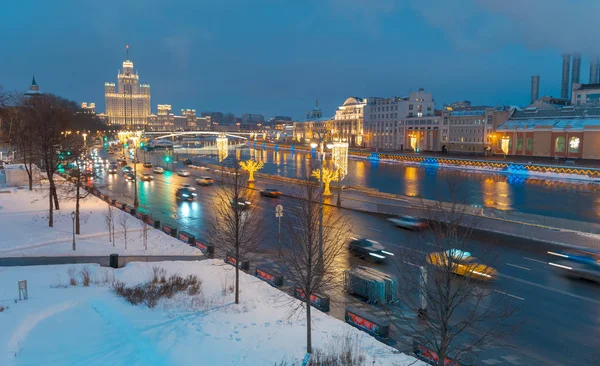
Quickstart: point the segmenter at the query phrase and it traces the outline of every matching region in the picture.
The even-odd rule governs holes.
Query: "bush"
[[[76,286],[77,284],[76,273],[76,269],[74,266],[70,266],[68,270],[69,282],[70,285],[72,286]]]
[[[314,351],[309,360],[308,366],[361,366],[366,365],[366,359],[364,355],[364,348],[362,343],[350,335],[345,335],[347,336],[337,337],[329,342],[328,346],[324,349],[318,349]]]
[[[9,308],[7,307],[5,307],[0,305],[0,312],[2,312],[6,310],[7,309]]]
[[[167,279],[165,270],[160,271],[154,267],[151,281],[131,287],[127,287],[123,282],[115,281],[112,286],[113,292],[133,305],[144,304],[150,308],[154,308],[161,298],[172,298],[176,293],[186,291],[190,296],[194,296],[200,294],[202,281],[195,275],[191,275],[185,278],[178,275],[172,275]]]
[[[80,275],[83,286],[88,287],[89,287],[90,282],[91,274],[89,267],[85,266],[80,272]]]

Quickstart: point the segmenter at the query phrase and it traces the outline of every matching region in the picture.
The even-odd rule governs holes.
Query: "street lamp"
[[[83,136],[84,142],[84,148],[88,147],[87,146],[87,136],[88,134],[84,132],[85,133],[80,134]]]
[[[72,221],[73,232],[72,241],[72,248],[74,252],[76,250],[75,233],[75,221],[76,215],[75,211],[72,211],[71,215]]]
[[[319,268],[324,269],[323,256],[323,208],[324,204],[323,195],[323,166],[325,158],[325,154],[324,149],[326,145],[330,150],[333,146],[333,144],[324,142],[331,136],[331,132],[327,130],[322,130],[320,131],[313,131],[313,139],[310,145],[312,148],[316,148],[320,145],[321,152],[320,167],[319,182],[319,186],[321,190],[320,198],[319,221]]]
[[[139,205],[138,197],[137,178],[137,144],[138,138],[139,137],[136,136],[132,137],[132,138],[134,146],[134,159],[133,163],[134,167],[134,180],[133,178],[134,186],[134,207],[137,209]]]

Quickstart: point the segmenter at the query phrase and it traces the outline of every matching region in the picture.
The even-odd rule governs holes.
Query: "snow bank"
[[[234,268],[219,261],[204,260],[193,262],[132,263],[118,270],[90,265],[96,283],[89,287],[67,286],[69,265],[0,268],[0,306],[9,307],[0,314],[0,364],[5,365],[70,365],[74,364],[99,365],[272,365],[286,359],[288,365],[299,364],[305,355],[305,339],[306,323],[303,316],[289,317],[288,310],[298,304],[296,300],[245,273],[241,274],[241,304],[233,304],[234,295],[227,290],[234,277]],[[183,292],[169,300],[161,300],[156,308],[150,309],[144,306],[133,306],[113,294],[104,282],[112,277],[131,285],[147,281],[151,276],[153,266],[161,266],[169,274],[196,275],[204,281],[201,294],[192,297]],[[352,338],[359,347],[356,352],[365,356],[367,365],[410,365],[416,359],[402,354],[358,330],[313,308],[313,346],[318,349],[346,337]],[[12,299],[17,298],[17,280],[28,280],[30,299],[15,303]],[[85,265],[71,266],[79,272]]]
[[[107,228],[103,216],[108,207],[107,203],[94,196],[89,196],[80,202],[81,234],[76,236],[76,251],[72,251],[72,224],[71,213],[75,207],[75,201],[63,199],[59,202],[62,209],[54,212],[54,228],[48,227],[48,202],[47,189],[43,186],[32,191],[11,188],[10,193],[0,193],[0,229],[3,233],[0,237],[0,257],[41,256],[66,256],[107,255],[111,253],[134,255],[201,255],[200,251],[173,238],[155,229],[148,231],[148,250],[144,249],[141,238],[141,222],[132,216],[115,209],[118,215],[115,219],[116,233],[116,242],[114,247],[109,241]],[[119,216],[129,216],[128,243],[126,250],[122,230],[119,224]]]

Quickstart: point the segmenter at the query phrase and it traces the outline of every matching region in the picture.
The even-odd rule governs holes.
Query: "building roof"
[[[330,117],[323,117],[311,119],[306,120],[302,121],[295,121],[295,123],[299,123],[316,122],[322,122],[327,121],[334,120],[334,117],[332,116]]]
[[[350,105],[359,104],[365,103],[364,99],[359,97],[350,97],[346,99],[343,105],[344,106]]]
[[[547,109],[527,108],[523,110],[517,110],[512,114],[511,120],[541,119],[572,119],[583,118],[587,119],[596,117],[600,117],[600,107],[584,107],[566,107],[555,109]]]
[[[501,124],[498,128],[499,131],[519,129],[523,130],[524,129],[531,130],[536,129],[555,129],[562,130],[566,129],[575,130],[583,130],[585,126],[596,126],[600,127],[600,118],[580,118],[578,119],[517,119],[519,120],[510,119]]]
[[[35,77],[33,74],[33,78],[32,81],[31,86],[37,86],[36,79],[35,81]]]
[[[486,111],[485,109],[476,109],[474,110],[463,110],[451,111],[450,115],[453,116],[474,116],[485,115]]]
[[[600,89],[600,83],[596,83],[592,84],[581,84],[579,88],[576,90],[585,90],[596,89]]]

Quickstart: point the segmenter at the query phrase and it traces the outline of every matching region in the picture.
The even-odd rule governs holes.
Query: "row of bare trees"
[[[54,211],[60,209],[60,202],[56,175],[61,164],[74,163],[85,152],[84,139],[74,131],[93,130],[97,131],[105,129],[105,125],[95,116],[82,112],[75,102],[50,94],[43,94],[30,97],[15,93],[4,93],[0,92],[0,117],[2,121],[1,129],[2,141],[11,150],[15,152],[15,160],[23,164],[28,176],[29,190],[33,189],[35,169],[39,166],[48,181],[48,223],[51,228],[54,224]],[[76,201],[76,234],[80,233],[79,201],[88,194],[81,190],[82,185],[87,179],[87,173],[74,168],[75,185],[67,187],[65,194],[73,197]],[[67,155],[61,153],[69,151]]]
[[[464,205],[438,203],[433,205],[423,205],[421,214],[427,218],[429,227],[412,248],[396,250],[395,265],[398,278],[398,297],[403,305],[384,307],[400,334],[415,338],[426,348],[435,352],[438,357],[437,363],[442,366],[450,354],[455,362],[470,358],[477,349],[498,341],[509,330],[508,321],[516,308],[509,297],[502,295],[503,292],[486,288],[479,277],[471,272],[487,271],[486,267],[475,267],[447,253],[467,252],[472,231],[464,225],[470,219],[464,210]],[[308,179],[298,186],[294,198],[289,200],[284,218],[284,233],[280,261],[293,285],[305,294],[303,301],[296,304],[292,311],[304,311],[307,323],[306,348],[308,353],[312,353],[311,314],[310,294],[319,294],[330,297],[335,290],[340,291],[344,271],[347,265],[343,260],[352,225],[347,217],[337,209],[319,205],[322,191],[317,183]],[[256,191],[248,187],[248,177],[240,171],[237,160],[233,159],[230,174],[221,174],[221,183],[217,188],[217,200],[209,236],[211,241],[222,254],[228,253],[234,257],[237,263],[253,259],[261,249],[261,243],[269,238],[264,230],[265,212],[255,204],[247,205],[242,202],[253,201]],[[494,252],[488,247],[478,249],[479,263],[494,264]],[[427,249],[440,254],[441,263],[433,267],[423,249],[423,242],[428,242]],[[239,266],[235,266],[235,303],[240,304]],[[321,258],[319,247],[320,211],[323,210],[323,253]],[[468,270],[458,277],[458,268],[466,265]],[[429,308],[426,315],[422,313],[424,300]],[[419,271],[420,266],[428,271]]]

